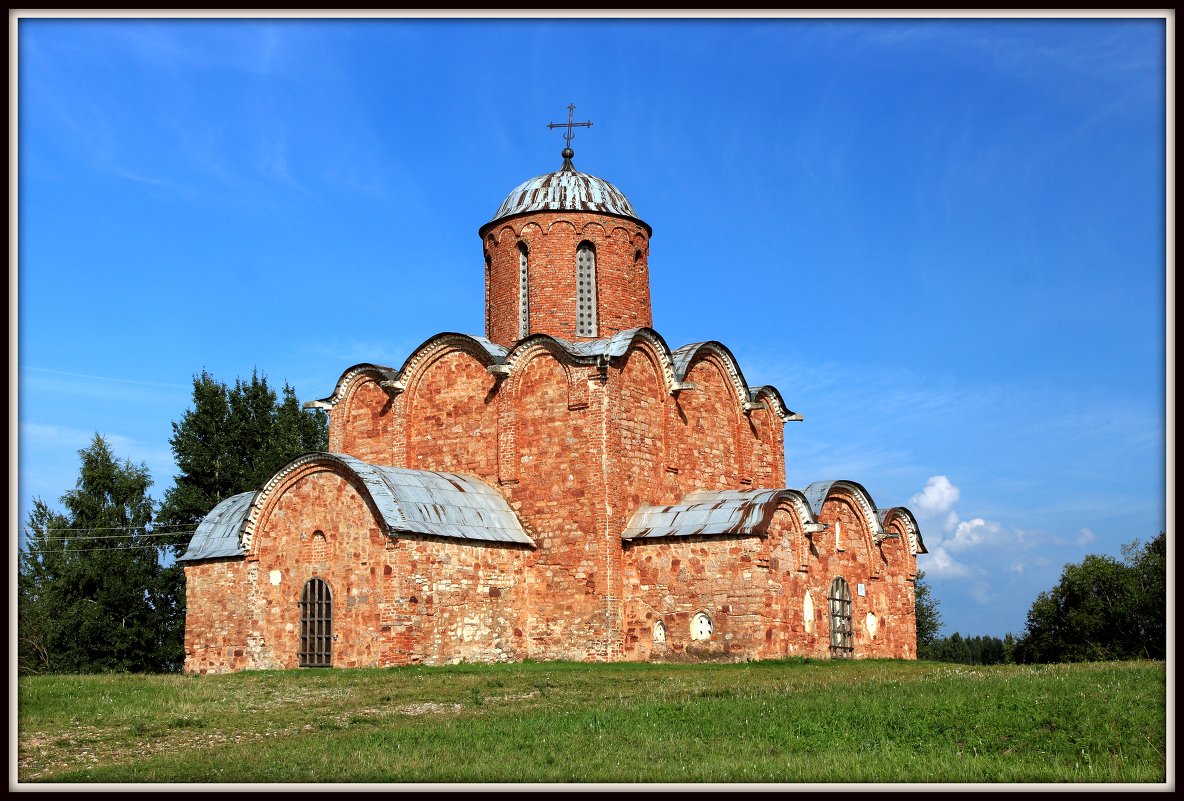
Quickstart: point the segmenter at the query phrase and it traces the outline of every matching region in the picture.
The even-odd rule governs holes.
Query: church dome
[[[522,183],[509,193],[490,222],[483,226],[483,231],[494,222],[525,213],[555,211],[575,211],[601,213],[633,219],[642,224],[649,231],[649,226],[642,221],[626,196],[608,181],[576,170],[571,161],[572,150],[564,149],[564,165],[557,171],[535,177]]]

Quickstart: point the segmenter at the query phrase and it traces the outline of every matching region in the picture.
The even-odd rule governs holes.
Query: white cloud
[[[951,557],[943,547],[930,548],[924,559],[923,570],[929,575],[936,577],[945,578],[966,576],[969,572],[967,567]]]
[[[971,520],[958,522],[955,528],[954,535],[950,540],[946,541],[945,546],[954,550],[961,550],[975,547],[988,541],[997,543],[1000,538],[1001,525],[981,518],[975,518]]]
[[[925,516],[937,516],[950,512],[960,496],[960,491],[945,475],[930,477],[925,488],[910,498],[909,505]]]
[[[1084,546],[1094,541],[1096,537],[1095,533],[1090,528],[1082,528],[1077,539],[1077,544],[1080,546]]]

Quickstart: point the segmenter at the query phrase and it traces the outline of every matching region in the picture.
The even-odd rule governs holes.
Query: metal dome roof
[[[527,180],[510,192],[492,219],[482,229],[502,219],[526,213],[544,211],[583,211],[607,214],[634,219],[648,229],[624,194],[609,182],[595,176],[577,171],[569,158],[565,158],[563,166],[557,171]]]

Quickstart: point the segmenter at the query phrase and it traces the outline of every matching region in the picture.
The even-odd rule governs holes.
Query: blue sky
[[[910,505],[931,554],[920,557],[950,634],[1019,634],[1035,594],[1056,584],[1063,564],[1153,537],[1167,526],[1166,445],[1165,19],[312,20],[22,19],[18,22],[19,250],[17,256],[19,522],[35,496],[54,504],[77,480],[78,450],[101,432],[120,456],[149,466],[157,499],[172,483],[171,425],[189,408],[192,376],[204,369],[226,383],[257,370],[305,400],[327,396],[344,369],[364,360],[398,367],[414,347],[439,331],[483,332],[483,260],[477,230],[519,182],[560,167],[561,134],[545,127],[576,104],[575,166],[616,184],[650,226],[654,326],[672,346],[714,338],[734,351],[750,384],[774,384],[804,422],[786,424],[788,486],[841,478],[861,482],[879,506]]]

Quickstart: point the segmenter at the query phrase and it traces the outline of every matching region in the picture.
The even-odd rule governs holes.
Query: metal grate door
[[[329,587],[325,581],[319,578],[313,578],[308,581],[304,587],[300,603],[301,617],[301,628],[299,662],[300,667],[327,667],[332,665],[332,597]]]
[[[852,609],[852,603],[849,585],[842,577],[833,579],[828,595],[830,627],[830,650],[832,657],[846,658],[853,656]]]

